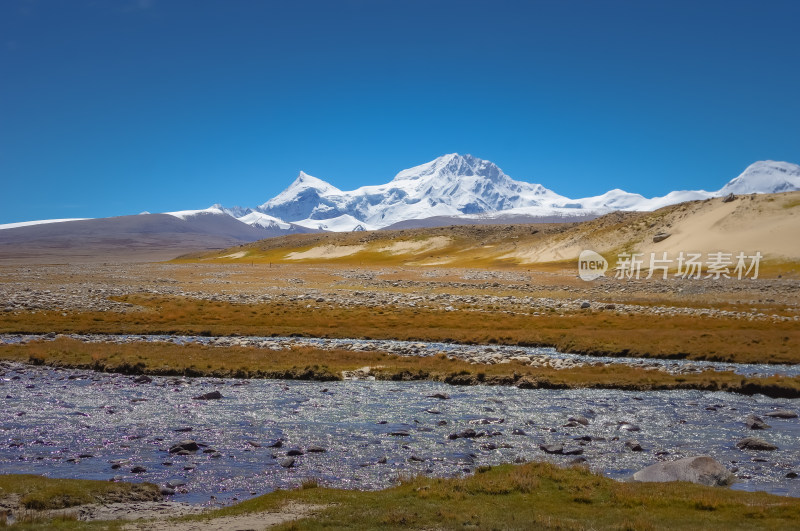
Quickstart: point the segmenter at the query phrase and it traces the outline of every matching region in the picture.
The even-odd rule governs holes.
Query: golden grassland
[[[236,304],[183,298],[132,295],[117,298],[145,309],[126,313],[106,312],[48,312],[5,314],[0,321],[0,333],[123,333],[209,335],[303,336],[441,341],[464,343],[551,346],[567,352],[599,355],[676,358],[747,363],[800,363],[800,323],[690,316],[661,316],[649,314],[628,314],[607,310],[535,315],[497,311],[444,311],[439,309],[343,307],[321,303],[310,309],[307,303]]]
[[[412,357],[376,352],[362,352],[346,350],[323,350],[307,347],[276,351],[246,347],[216,347],[193,344],[179,345],[168,343],[123,344],[85,343],[70,338],[58,338],[51,342],[40,341],[21,345],[0,345],[0,359],[26,362],[41,365],[85,369],[128,374],[144,374],[168,376],[201,376],[246,378],[297,379],[327,381],[341,380],[343,372],[369,367],[369,373],[377,379],[399,381],[426,380],[443,382],[454,385],[513,385],[523,388],[565,389],[571,388],[619,389],[640,391],[682,389],[693,389],[751,394],[759,393],[773,397],[800,398],[800,378],[776,376],[761,378],[740,376],[730,372],[709,371],[676,375],[660,371],[622,365],[589,365],[560,370],[549,367],[535,367],[514,361],[501,364],[473,364],[441,355],[428,357]]]
[[[182,518],[201,526],[214,524],[214,518],[279,511],[288,504],[320,507],[306,518],[274,527],[278,530],[354,529],[558,529],[569,530],[602,529],[614,530],[777,529],[794,528],[800,519],[800,499],[680,483],[623,483],[606,478],[581,467],[562,468],[548,463],[534,463],[479,468],[473,476],[444,479],[420,477],[404,479],[397,486],[379,491],[352,491],[323,488],[308,480],[299,489],[278,491],[206,514]],[[18,529],[118,529],[122,523],[42,521],[20,525]],[[30,476],[0,476],[0,485],[14,484],[21,477],[31,482]],[[61,480],[63,489],[72,491],[71,482],[82,483],[75,480]],[[171,521],[164,521],[161,526],[168,528]]]

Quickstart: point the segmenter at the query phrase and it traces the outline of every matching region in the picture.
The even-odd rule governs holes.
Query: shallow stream
[[[546,460],[566,464],[580,456],[590,467],[619,480],[656,461],[703,454],[711,455],[741,477],[734,488],[800,496],[800,479],[785,478],[788,472],[800,472],[800,420],[763,417],[778,408],[800,411],[800,401],[697,391],[635,392],[608,390],[525,390],[512,387],[455,387],[433,382],[392,382],[370,381],[315,382],[154,377],[150,383],[135,383],[132,376],[0,363],[0,473],[30,473],[69,478],[119,479],[177,485],[173,500],[197,503],[229,503],[280,488],[291,488],[312,477],[327,486],[373,490],[391,485],[399,476],[420,473],[444,477],[470,473],[478,466],[529,460]],[[734,444],[745,436],[759,436],[780,447],[777,451],[741,451]],[[199,452],[183,456],[168,453],[171,446],[186,438],[202,444]],[[772,427],[762,431],[749,431],[743,421],[751,413],[762,416]],[[550,455],[539,449],[541,444],[561,443],[571,455]],[[302,451],[290,468],[280,465],[292,447]],[[195,400],[191,397],[217,390],[224,396],[218,400]],[[452,439],[448,436],[470,429],[483,436]],[[624,446],[632,438],[640,443],[644,451],[634,452]],[[589,425],[567,421],[581,415]],[[315,444],[326,451],[317,453],[306,452]],[[438,393],[449,395],[447,399],[432,397]],[[281,447],[268,446],[281,439]]]

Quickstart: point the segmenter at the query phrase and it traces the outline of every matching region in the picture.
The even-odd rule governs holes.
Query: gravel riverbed
[[[39,367],[7,362],[0,365],[0,469],[5,473],[33,473],[57,477],[149,481],[161,485],[173,501],[222,505],[280,488],[292,488],[309,479],[339,488],[374,489],[391,486],[400,476],[419,473],[447,477],[471,473],[479,466],[542,459],[564,464],[578,461],[617,479],[627,478],[635,471],[657,461],[704,454],[714,457],[739,476],[734,488],[800,496],[800,439],[799,419],[768,416],[780,410],[800,411],[800,401],[697,391],[631,392],[608,390],[527,390],[510,387],[454,387],[432,382],[388,382],[357,380],[330,382],[155,377],[151,378]],[[778,447],[772,451],[738,449],[735,443],[754,434]],[[770,427],[756,432],[745,425],[748,415],[760,415]],[[217,391],[219,399],[193,399]]]

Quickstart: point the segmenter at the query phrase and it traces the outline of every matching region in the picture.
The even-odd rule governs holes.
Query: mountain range
[[[390,181],[384,184],[364,186],[351,191],[344,191],[325,181],[302,172],[282,193],[255,207],[227,207],[217,204],[203,210],[187,210],[164,213],[184,223],[170,223],[170,231],[201,234],[217,223],[225,229],[213,231],[217,237],[224,233],[227,242],[243,241],[298,232],[371,230],[413,226],[418,227],[453,224],[541,222],[570,221],[590,219],[615,210],[649,211],[680,202],[718,197],[730,194],[773,193],[800,190],[800,166],[786,162],[760,161],[751,165],[717,191],[673,191],[664,196],[649,198],[615,188],[599,196],[571,199],[541,185],[513,179],[492,162],[472,156],[453,153],[441,156],[430,162],[401,171]],[[80,220],[45,220],[0,225],[0,229],[26,229],[25,233],[46,235],[54,223],[64,226],[54,233],[68,235],[68,225],[85,230],[85,225],[72,225]],[[126,222],[112,225],[132,235],[140,226],[151,235],[154,220],[135,219],[164,215],[144,213],[139,216],[123,216]]]
[[[250,225],[293,232],[300,227],[312,230],[332,231],[375,230],[416,222],[417,226],[449,223],[500,222],[511,219],[532,221],[576,220],[594,217],[616,210],[648,211],[686,201],[706,199],[730,194],[773,193],[800,190],[800,166],[786,162],[760,161],[751,165],[741,174],[716,191],[673,191],[662,197],[647,198],[639,194],[613,189],[599,196],[571,199],[541,185],[513,179],[492,162],[469,155],[454,154],[445,155],[425,164],[401,171],[388,183],[361,187],[351,191],[344,191],[323,180],[301,172],[294,182],[275,197],[254,208],[214,206],[202,211],[186,211],[172,214],[183,217],[203,212],[228,215]]]

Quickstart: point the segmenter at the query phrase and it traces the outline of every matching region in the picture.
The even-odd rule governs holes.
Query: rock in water
[[[788,410],[777,410],[765,414],[765,416],[775,418],[790,419],[794,418],[798,418],[798,414],[792,411]]]
[[[634,440],[627,440],[625,443],[625,447],[635,452],[641,452],[644,450],[643,449],[638,441]]]
[[[449,395],[445,393],[435,393],[431,395],[428,395],[428,398],[435,398],[443,400],[451,399]]]
[[[199,450],[199,445],[195,441],[191,440],[184,440],[174,445],[169,449],[169,453],[177,453],[182,451],[191,452],[195,452]]]
[[[709,456],[696,456],[669,462],[655,463],[633,474],[633,480],[641,482],[658,482],[685,481],[708,486],[728,486],[735,482],[735,476],[720,463]]]
[[[746,418],[745,422],[749,429],[754,430],[761,430],[770,428],[771,426],[767,424],[759,417],[755,415],[750,415]]]
[[[208,393],[207,393],[194,397],[193,398],[193,399],[198,400],[212,400],[219,399],[223,398],[220,392],[218,391],[213,391]]]
[[[564,448],[562,444],[540,444],[540,449],[549,454],[564,454]]]
[[[746,437],[738,442],[736,445],[737,448],[745,450],[759,450],[770,451],[777,450],[778,447],[762,439],[754,437]]]

